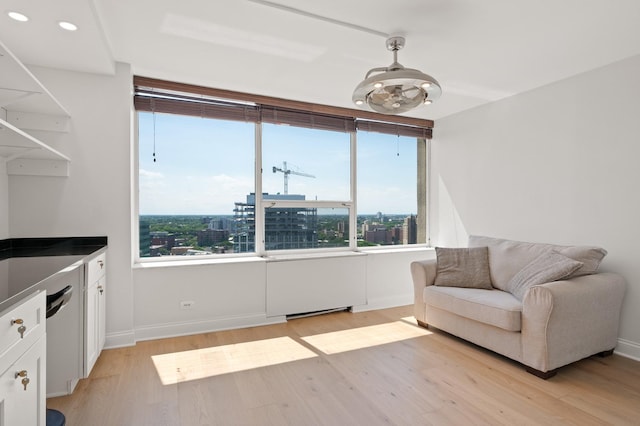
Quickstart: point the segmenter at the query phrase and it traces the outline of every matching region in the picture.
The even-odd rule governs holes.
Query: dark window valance
[[[316,129],[349,132],[358,130],[429,139],[432,137],[433,121],[401,116],[390,116],[351,109],[286,100],[223,90],[134,76],[134,106],[136,110],[143,111],[176,114],[228,120],[282,124]]]

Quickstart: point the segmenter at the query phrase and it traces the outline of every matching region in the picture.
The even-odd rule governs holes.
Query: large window
[[[161,88],[136,83],[136,103],[138,131],[138,217],[140,258],[163,258],[194,255],[231,255],[355,249],[359,247],[417,244],[426,242],[426,197],[426,142],[431,134],[428,127],[359,119],[341,114],[311,113],[315,106],[305,110],[276,107],[242,99],[233,102],[186,87],[187,91]]]
[[[234,206],[246,195],[255,192],[254,165],[254,125],[250,123],[227,121],[171,114],[138,112],[139,144],[138,154],[140,253],[140,257],[175,255],[188,255],[236,252],[232,237],[239,232],[247,232],[234,219]]]
[[[425,192],[426,178],[425,168],[426,160],[425,140],[390,134],[361,131],[357,133],[357,156],[358,174],[357,195],[359,238],[359,246],[398,245],[426,243],[425,214],[426,207],[425,198],[421,194]]]

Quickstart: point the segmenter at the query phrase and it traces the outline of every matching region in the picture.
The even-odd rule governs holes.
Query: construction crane
[[[288,194],[288,177],[290,174],[295,175],[306,177],[315,178],[315,176],[313,175],[295,171],[288,168],[286,160],[283,163],[283,167],[281,168],[274,166],[272,168],[273,173],[282,172],[284,176],[284,194]]]

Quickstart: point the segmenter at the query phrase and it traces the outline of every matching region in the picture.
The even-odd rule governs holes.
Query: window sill
[[[229,264],[264,262],[264,258],[257,256],[242,256],[244,257],[213,258],[209,257],[200,259],[178,260],[155,261],[139,262],[135,262],[133,265],[133,269],[145,269],[169,267],[178,267],[202,265]]]
[[[412,245],[414,246],[406,247],[402,246],[402,247],[395,246],[391,248],[383,246],[381,247],[365,247],[360,249],[360,253],[371,254],[389,254],[396,253],[419,252],[432,252],[435,250],[434,247],[423,245]]]
[[[435,248],[426,246],[412,246],[414,247],[374,248],[366,248],[356,251],[340,251],[313,253],[294,253],[270,254],[262,257],[256,256],[229,257],[225,258],[220,257],[214,258],[209,257],[200,259],[176,260],[135,262],[132,269],[145,269],[169,267],[178,267],[204,265],[229,264],[264,262],[272,262],[319,259],[342,257],[396,254],[421,252],[428,253],[433,253]]]
[[[310,253],[280,254],[271,254],[263,258],[269,262],[297,260],[324,259],[323,258],[345,257],[356,256],[361,256],[366,255],[365,253],[353,251],[336,251],[332,252]]]

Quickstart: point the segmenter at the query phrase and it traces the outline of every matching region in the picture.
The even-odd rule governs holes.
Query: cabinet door
[[[97,319],[98,325],[97,354],[96,359],[100,354],[105,345],[106,339],[106,277],[103,275],[99,280],[97,289],[98,291],[98,314]]]
[[[106,336],[106,319],[105,315],[106,309],[105,303],[106,299],[106,252],[87,262],[85,305],[85,338],[84,377],[88,377],[105,344]]]
[[[100,323],[99,319],[100,313],[100,292],[98,288],[100,280],[90,284],[87,289],[85,306],[86,310],[85,329],[85,377],[88,377],[99,355],[99,346],[100,332],[99,327]]]
[[[85,377],[88,377],[104,346],[106,338],[106,320],[105,313],[106,287],[105,289],[106,279],[104,274],[99,280],[88,286],[86,294],[86,313],[85,354]]]
[[[0,425],[33,425],[46,426],[46,406],[44,377],[46,377],[46,337],[42,336],[34,345],[7,370],[0,377]],[[26,389],[22,381],[28,379]],[[17,374],[24,371],[24,377]]]

